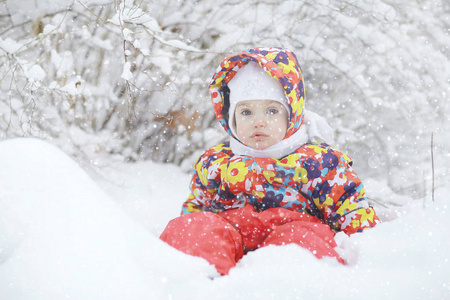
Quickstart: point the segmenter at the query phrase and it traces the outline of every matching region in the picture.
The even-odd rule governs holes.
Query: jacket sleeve
[[[227,161],[228,156],[226,154],[225,146],[221,144],[206,150],[197,160],[194,166],[194,172],[190,184],[191,193],[187,199],[183,204],[181,214],[182,215],[194,212],[205,211],[209,211],[211,206],[211,202],[217,194],[217,191],[220,185],[220,171],[223,166],[224,161]]]
[[[305,177],[305,183],[302,188],[302,192],[307,194],[311,200],[311,212],[320,217],[329,225],[334,229],[342,231],[349,235],[374,226],[380,221],[375,212],[366,199],[364,186],[361,181],[352,168],[352,161],[347,155],[325,144],[318,145],[310,145],[310,150],[314,151],[314,155],[304,161],[303,166],[306,170]]]
[[[192,178],[190,186],[191,192],[186,201],[184,202],[182,206],[181,215],[188,214],[194,212],[198,212],[203,211],[202,206],[203,208],[204,202],[197,199],[194,193],[198,194],[201,193],[202,189],[201,187],[197,187],[195,183],[198,179],[198,175],[195,173]]]

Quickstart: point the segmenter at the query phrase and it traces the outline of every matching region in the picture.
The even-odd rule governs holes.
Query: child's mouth
[[[256,132],[257,133],[253,133],[251,136],[251,138],[258,140],[265,138],[269,135],[266,134],[261,132]]]

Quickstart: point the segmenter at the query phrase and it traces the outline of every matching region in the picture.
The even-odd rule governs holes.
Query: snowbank
[[[437,190],[434,204],[429,198],[411,203],[395,213],[398,217],[362,234],[349,237],[339,233],[336,238],[342,254],[350,264],[344,267],[331,260],[317,260],[313,255],[297,246],[269,247],[253,252],[244,257],[228,276],[209,278],[218,274],[204,260],[180,253],[160,241],[158,237],[168,220],[178,215],[181,203],[187,196],[189,177],[174,166],[164,166],[147,162],[133,165],[120,164],[112,165],[90,177],[77,164],[55,147],[40,141],[31,139],[17,139],[0,142],[0,297],[7,300],[37,299],[245,299],[450,299],[449,229],[450,225],[448,187]]]
[[[161,283],[169,278],[173,281],[197,277],[208,278],[203,272],[210,272],[214,269],[200,259],[182,255],[159,240],[121,210],[86,173],[64,154],[54,147],[37,140],[20,139],[0,142],[0,274],[0,291],[1,299],[11,300],[30,299],[165,299],[168,292]]]

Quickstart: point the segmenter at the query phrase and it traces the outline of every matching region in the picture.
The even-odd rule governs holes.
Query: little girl
[[[183,205],[181,216],[169,222],[161,237],[163,241],[188,254],[201,257],[212,263],[220,274],[226,275],[246,253],[268,245],[282,245],[294,243],[309,250],[317,257],[335,257],[339,262],[345,263],[334,249],[336,245],[334,238],[335,231],[342,231],[349,235],[374,226],[380,222],[373,209],[367,202],[363,185],[351,167],[352,161],[347,155],[325,143],[315,143],[315,141],[326,141],[331,131],[324,119],[304,109],[304,81],[295,53],[285,49],[257,47],[226,58],[222,62],[213,77],[209,87],[216,117],[230,137],[230,141],[215,146],[205,151],[197,160],[191,184],[191,194]]]

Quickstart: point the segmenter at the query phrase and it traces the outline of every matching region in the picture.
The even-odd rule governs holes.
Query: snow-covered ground
[[[450,188],[446,186],[435,191],[435,203],[429,196],[421,200],[401,199],[403,206],[395,208],[377,207],[384,222],[374,229],[349,237],[339,233],[336,237],[343,257],[349,262],[345,267],[331,260],[318,260],[307,251],[295,245],[267,247],[246,255],[227,276],[219,277],[212,266],[202,259],[180,253],[157,239],[167,222],[179,214],[180,206],[188,194],[189,176],[175,166],[145,162],[133,164],[111,163],[95,170],[85,171],[74,161],[50,144],[35,139],[15,139],[0,142],[0,300],[105,299],[378,299],[450,299],[450,198]],[[371,183],[375,192],[389,194],[389,190],[381,184]]]

